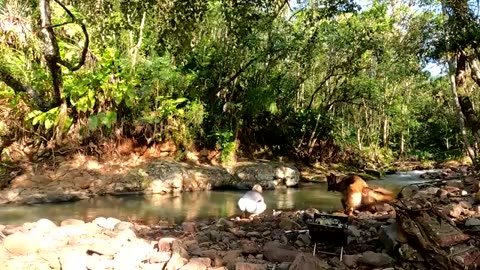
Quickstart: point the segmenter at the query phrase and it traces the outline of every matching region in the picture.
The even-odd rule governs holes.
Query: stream
[[[164,221],[177,224],[182,222],[208,218],[228,217],[240,213],[236,201],[243,195],[244,191],[203,191],[201,192],[186,192],[176,196],[170,195],[148,195],[102,196],[74,202],[30,205],[10,205],[0,206],[0,224],[19,224],[27,222],[34,222],[42,218],[46,218],[58,223],[64,219],[72,218],[90,221],[97,217],[113,217],[123,220],[140,220],[151,224],[160,221]],[[327,192],[327,183],[301,183],[300,187],[295,189],[288,189],[268,190],[264,191],[264,197],[268,207],[265,214],[271,215],[273,210],[290,209],[304,209],[312,207],[325,211],[341,210],[340,194],[336,192]],[[416,171],[400,172],[391,175],[387,175],[379,180],[368,181],[369,184],[390,189],[397,192],[405,185],[413,183],[420,183],[426,181],[420,178],[421,174],[438,170],[421,170]]]

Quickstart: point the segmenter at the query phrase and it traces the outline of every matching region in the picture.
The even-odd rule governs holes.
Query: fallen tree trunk
[[[458,270],[463,269],[477,269],[480,265],[480,249],[466,242],[472,238],[467,234],[463,233],[450,218],[446,216],[438,205],[432,205],[431,201],[424,198],[410,198],[407,200],[400,200],[395,203],[396,217],[399,229],[399,233],[407,237],[407,243],[403,243],[400,249],[400,254],[407,261],[409,260],[403,251],[407,249],[414,250],[415,256],[409,256],[417,258],[416,263],[420,261],[426,266],[432,269]]]

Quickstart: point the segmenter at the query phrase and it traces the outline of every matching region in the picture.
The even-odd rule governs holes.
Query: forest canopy
[[[183,154],[194,149],[217,149],[225,161],[235,154],[254,156],[287,156],[307,161],[344,161],[356,166],[388,163],[398,159],[443,159],[467,154],[476,162],[480,137],[475,108],[479,101],[480,70],[478,66],[480,32],[478,20],[478,2],[450,0],[436,1],[421,1],[279,0],[210,0],[206,1],[152,0],[0,0],[0,140],[1,162],[9,159],[8,149],[14,141],[37,148],[56,146],[101,144],[105,140],[132,139],[137,144],[149,146],[167,140],[173,141]]]

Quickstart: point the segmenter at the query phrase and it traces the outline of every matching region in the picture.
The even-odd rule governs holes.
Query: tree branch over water
[[[65,61],[59,57],[58,62],[60,64],[66,67],[71,71],[75,71],[79,69],[84,65],[86,57],[88,51],[89,41],[89,37],[85,24],[82,22],[78,21],[71,11],[63,4],[59,1],[58,0],[54,0],[57,4],[61,6],[67,14],[71,17],[72,21],[69,23],[76,23],[80,25],[82,30],[85,37],[85,41],[81,56],[78,64],[75,66]]]

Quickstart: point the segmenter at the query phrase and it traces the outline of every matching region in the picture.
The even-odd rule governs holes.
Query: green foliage
[[[95,115],[91,115],[88,120],[88,127],[90,131],[93,131],[100,127],[104,126],[108,129],[111,129],[113,125],[117,122],[117,113],[115,112],[110,111],[106,112],[101,112]]]
[[[59,107],[56,107],[44,112],[37,110],[32,111],[25,116],[25,121],[33,126],[40,126],[47,131],[51,131],[53,127],[58,125],[60,120]],[[65,120],[63,128],[63,132],[67,132],[71,126],[73,122],[73,118],[71,116],[67,116]]]
[[[121,130],[123,134],[149,143],[171,138],[184,150],[194,145],[221,149],[221,161],[226,161],[239,149],[254,153],[261,148],[274,155],[287,155],[307,160],[349,160],[358,167],[370,163],[389,164],[396,158],[411,155],[419,159],[434,158],[442,153],[457,153],[461,147],[454,112],[448,103],[450,96],[446,78],[432,80],[422,69],[437,53],[433,47],[440,38],[438,25],[442,18],[429,10],[414,11],[409,4],[401,2],[374,1],[370,9],[360,11],[358,6],[350,0],[309,1],[306,9],[293,13],[285,1],[233,1],[229,0],[189,1],[128,1],[122,0],[80,1],[72,0],[68,7],[78,19],[86,22],[91,41],[85,65],[74,73],[63,67],[63,95],[68,103],[68,116],[64,131],[73,126],[79,126],[81,141],[112,135],[114,130]],[[25,43],[16,42],[22,33],[0,33],[0,40],[13,40],[0,44],[0,69],[33,86],[47,100],[53,99],[51,77],[43,59],[40,36],[30,34]],[[8,100],[12,108],[24,101],[30,106],[24,120],[34,128],[42,127],[47,138],[60,119],[58,106],[44,112],[35,107],[27,95],[0,84],[0,98]],[[55,28],[62,59],[74,63],[78,60],[84,40],[81,28],[74,24],[66,24]],[[19,15],[26,22],[28,34],[38,27],[37,3],[30,1]],[[62,8],[52,2],[53,22],[59,24],[70,20]],[[2,11],[16,0],[1,2]]]
[[[227,131],[225,130],[223,131],[219,131],[214,133],[213,136],[214,137],[216,142],[217,142],[217,147],[221,152],[220,157],[220,161],[223,162],[229,162],[231,157],[235,152],[235,146],[234,135],[231,131]]]

